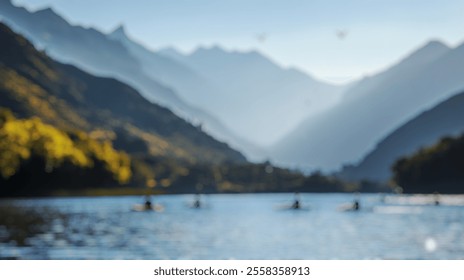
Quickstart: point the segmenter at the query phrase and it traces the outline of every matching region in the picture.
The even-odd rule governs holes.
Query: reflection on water
[[[280,205],[292,202],[293,194],[248,194],[244,195],[213,195],[202,197],[205,207],[201,209],[191,209],[192,196],[157,196],[155,202],[165,205],[164,213],[131,211],[133,204],[141,203],[143,198],[136,197],[79,198],[37,199],[0,201],[0,258],[37,259],[460,259],[464,258],[464,196],[440,196],[440,206],[434,206],[429,196],[389,196],[385,199],[378,195],[364,195],[361,199],[361,212],[341,212],[336,210],[339,205],[353,200],[353,196],[344,194],[301,194],[302,206],[310,210],[304,211],[283,209]]]
[[[21,207],[16,207],[14,204],[7,203],[3,204],[0,204],[0,243],[8,243],[20,246],[26,246],[29,237],[33,236],[42,232],[46,232],[50,230],[51,222],[55,219],[60,216],[57,212],[52,211],[45,207],[41,207],[41,209],[28,207],[29,208]]]

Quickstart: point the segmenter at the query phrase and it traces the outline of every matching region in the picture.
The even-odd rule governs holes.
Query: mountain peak
[[[123,25],[125,24],[120,24],[108,35],[121,38],[128,38],[125,26]]]
[[[191,55],[206,54],[206,53],[213,54],[220,54],[227,53],[225,50],[218,45],[214,45],[209,47],[204,46],[200,46],[191,53]]]
[[[46,7],[46,8],[41,9],[34,12],[32,13],[40,17],[42,21],[50,21],[57,25],[68,25],[68,22],[60,15],[53,10],[54,9],[50,7]]]
[[[121,33],[126,34],[126,32],[124,24],[119,24],[121,25],[117,26],[113,32],[114,33]]]
[[[439,50],[448,50],[451,48],[441,41],[437,39],[434,39],[425,44],[422,48],[422,49]]]
[[[399,69],[403,69],[400,71],[405,71],[407,72],[412,71],[416,71],[410,69],[416,69],[423,66],[428,64],[438,59],[445,54],[451,50],[451,48],[442,42],[438,40],[430,40],[421,46],[417,48],[411,52],[403,58],[398,63],[394,65],[386,71],[379,75],[384,75],[388,73],[398,73]]]
[[[438,57],[450,50],[450,47],[438,40],[431,40],[410,55],[410,56],[406,59],[411,61],[412,60],[417,61],[433,59],[434,57]]]
[[[35,13],[39,14],[50,15],[57,16],[57,13],[50,7],[46,7],[42,9],[36,11]]]

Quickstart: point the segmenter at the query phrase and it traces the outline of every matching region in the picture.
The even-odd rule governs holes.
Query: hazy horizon
[[[84,1],[66,0],[14,0],[15,5],[23,5],[30,9],[34,10],[50,6],[72,23],[95,28],[107,33],[123,23],[132,38],[153,50],[169,47],[173,47],[185,53],[191,52],[201,46],[208,47],[218,45],[227,50],[245,51],[256,50],[262,53],[283,67],[295,67],[321,80],[336,83],[352,81],[375,74],[390,66],[421,45],[431,40],[439,40],[450,46],[458,45],[464,38],[459,28],[464,22],[460,11],[464,10],[464,4],[456,1],[442,1],[438,3],[421,2],[416,0],[405,3],[401,1],[364,1],[358,0],[345,3],[338,1],[312,1],[308,3],[270,1],[254,1],[250,3],[246,1],[228,1],[219,3],[209,0],[196,1],[194,5],[190,1],[181,0],[168,2],[139,0],[128,3],[124,1],[111,1],[111,13],[101,13],[108,1],[89,2],[94,8],[90,11]]]

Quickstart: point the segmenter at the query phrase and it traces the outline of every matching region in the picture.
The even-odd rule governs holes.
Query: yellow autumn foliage
[[[52,126],[44,123],[39,118],[23,119],[16,119],[9,113],[3,112],[0,116],[0,174],[3,178],[7,179],[15,174],[19,169],[23,161],[27,160],[32,156],[37,156],[44,159],[47,171],[51,171],[55,168],[60,167],[64,162],[68,162],[80,168],[92,168],[97,160],[102,162],[106,170],[112,173],[114,177],[118,182],[123,183],[127,182],[131,177],[130,159],[128,155],[113,149],[111,142],[106,141],[102,143],[89,137],[85,132],[77,132],[72,137],[67,133]]]
[[[87,154],[100,161],[104,163],[106,169],[114,174],[116,180],[120,182],[128,182],[132,175],[130,166],[131,162],[129,156],[125,153],[114,150],[110,141],[100,142],[94,139],[90,138],[86,133],[81,132],[76,134],[78,138],[76,146]]]

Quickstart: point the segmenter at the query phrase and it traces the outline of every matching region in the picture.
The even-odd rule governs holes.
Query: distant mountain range
[[[317,174],[310,176],[273,166],[268,162],[257,164],[248,163],[243,155],[204,133],[200,127],[192,125],[165,108],[149,102],[130,86],[112,78],[95,77],[73,66],[54,61],[43,52],[37,51],[31,43],[0,22],[0,126],[0,196],[22,196],[72,194],[84,195],[89,191],[102,194],[141,193],[150,193],[152,187],[157,193],[228,192],[293,192],[297,191],[338,192],[348,190],[348,186],[336,179]]]
[[[313,191],[322,192],[345,191],[349,188],[341,181],[318,174],[311,176],[272,166],[269,162],[258,164],[249,164],[241,154],[203,132],[200,127],[194,126],[178,117],[169,110],[146,100],[133,88],[114,79],[93,76],[73,66],[53,61],[43,52],[39,52],[23,37],[15,33],[5,25],[0,23],[0,122],[0,186],[0,196],[24,196],[66,194],[86,194],[88,190],[106,194],[151,192],[146,187],[157,187],[155,192],[190,193],[196,191],[209,192],[276,192]]]
[[[242,52],[226,50],[222,47],[200,48],[189,54],[182,53],[173,48],[153,51],[131,38],[122,25],[108,35],[94,29],[71,25],[49,8],[33,12],[15,6],[8,0],[0,0],[0,19],[31,40],[35,46],[59,61],[72,64],[95,75],[115,78],[133,87],[151,102],[164,106],[191,124],[199,134],[204,132],[244,153],[248,159],[259,161],[269,159],[275,164],[308,170],[337,171],[346,164],[340,175],[348,179],[386,180],[390,177],[389,166],[395,159],[443,136],[459,132],[459,99],[449,99],[458,102],[458,107],[444,101],[464,89],[464,44],[453,49],[438,41],[432,41],[421,47],[385,71],[346,86],[335,86],[323,83],[296,69],[282,67],[257,51]],[[198,154],[193,150],[191,135],[185,138],[187,150],[185,158],[212,156],[206,149]],[[236,160],[244,159],[229,150],[218,161],[225,160],[230,156]],[[146,142],[148,138],[139,131],[135,137]],[[444,124],[425,125],[429,118]],[[451,117],[440,116],[446,110]],[[111,126],[109,130],[117,130],[121,127]],[[140,117],[139,124],[148,122]],[[126,140],[134,136],[133,129]],[[124,132],[126,136],[127,126],[122,125]],[[182,127],[186,124],[175,122]]]
[[[61,62],[70,63],[96,75],[113,77],[130,85],[143,94],[148,100],[167,107],[183,118],[196,125],[201,125],[204,131],[242,151],[251,159],[260,160],[266,158],[266,152],[261,148],[284,135],[305,118],[333,105],[341,95],[342,87],[332,86],[315,80],[304,73],[295,69],[284,69],[267,58],[256,52],[241,53],[237,52],[228,52],[218,48],[207,49],[201,48],[189,55],[183,55],[174,50],[152,51],[130,38],[122,25],[109,34],[104,34],[94,29],[71,25],[50,8],[32,12],[24,8],[15,6],[9,0],[0,0],[0,17],[17,31],[29,38],[40,49]]]
[[[192,69],[208,82],[208,86],[202,89],[188,90],[194,87],[189,87],[182,96],[191,103],[201,107],[217,116],[229,127],[235,132],[256,143],[268,146],[287,133],[308,116],[314,115],[328,108],[337,102],[344,87],[330,85],[319,81],[296,69],[289,69],[283,68],[258,52],[254,51],[247,52],[227,51],[218,46],[209,48],[199,48],[191,54],[185,55],[171,48],[159,51],[162,54],[176,60]],[[184,92],[181,88],[178,92]]]
[[[198,92],[215,92],[219,90],[211,89],[207,81],[187,66],[175,60],[163,55],[149,50],[142,45],[129,38],[125,30],[124,26],[121,25],[108,35],[109,38],[119,42],[130,52],[130,54],[140,62],[142,70],[153,79],[169,86],[180,94],[181,99],[185,100],[208,113],[208,100],[202,100],[205,102],[191,102],[191,101],[202,97],[197,95]],[[216,121],[216,116],[213,118],[207,117],[215,114],[209,113],[205,117],[203,113],[197,112],[197,114],[190,116],[189,120],[198,125],[202,125],[203,129],[218,139],[227,142],[232,146],[242,151],[251,159],[263,159],[264,151],[257,145],[240,137],[238,133],[234,133],[224,126],[222,121]]]
[[[324,113],[306,120],[300,126],[274,146],[274,154],[272,158],[278,162],[303,168],[320,168],[327,171],[339,169],[342,164],[354,164],[375,148],[375,144],[406,122],[419,114],[426,109],[430,108],[464,88],[464,45],[452,49],[437,41],[431,41],[392,67],[381,73],[364,79],[349,88],[344,94],[342,101],[336,106]]]
[[[62,62],[75,65],[95,75],[113,77],[130,85],[139,91],[144,97],[153,102],[167,107],[185,119],[196,125],[201,125],[204,130],[221,140],[230,142],[236,146],[246,146],[246,142],[242,143],[239,138],[232,133],[214,117],[204,111],[186,103],[170,88],[147,75],[140,61],[120,43],[95,29],[73,26],[49,8],[33,12],[21,7],[16,7],[8,0],[0,0],[0,18],[18,32],[24,35],[34,43],[39,49],[43,49],[52,57]],[[168,68],[165,64],[159,66]],[[168,62],[172,65],[176,62]]]
[[[354,166],[346,167],[339,173],[339,177],[350,180],[361,180],[386,181],[392,178],[392,167],[396,160],[404,156],[410,155],[421,148],[435,144],[437,140],[445,136],[457,136],[464,133],[464,93],[460,93],[422,113],[397,129],[390,134],[378,144],[376,148],[372,151],[358,164]]]
[[[100,138],[113,140],[116,147],[136,156],[173,159],[194,164],[202,163],[215,164],[226,162],[244,163],[245,159],[241,154],[203,132],[200,128],[193,126],[177,116],[167,109],[151,103],[145,99],[134,89],[114,79],[95,77],[72,66],[55,62],[43,53],[38,52],[28,41],[14,33],[4,25],[0,24],[0,106],[12,110],[18,118],[38,117],[45,122],[66,130],[78,129]]]

